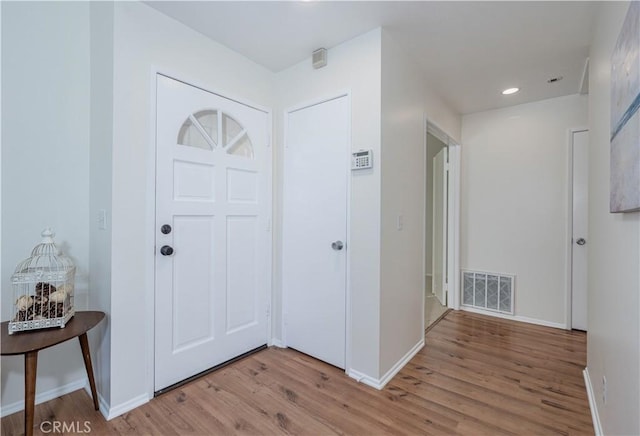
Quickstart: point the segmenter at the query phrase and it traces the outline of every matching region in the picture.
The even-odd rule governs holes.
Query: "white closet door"
[[[347,95],[339,98],[287,113],[284,191],[283,279],[285,306],[285,337],[286,345],[341,368],[345,368],[346,310],[346,273],[347,185],[349,173],[350,127],[349,101]]]
[[[588,237],[587,233],[588,225],[588,131],[573,132],[572,139],[573,175],[572,202],[573,206],[572,265],[572,328],[587,331],[587,275]]]

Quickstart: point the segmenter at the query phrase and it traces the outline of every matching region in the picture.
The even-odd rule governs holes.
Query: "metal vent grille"
[[[500,273],[493,273],[474,271],[462,271],[463,292],[462,305],[504,313],[510,314],[514,314],[514,276]]]

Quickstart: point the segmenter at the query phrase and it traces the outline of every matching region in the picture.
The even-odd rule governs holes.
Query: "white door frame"
[[[447,240],[448,248],[448,261],[447,280],[448,284],[447,307],[456,310],[460,310],[460,278],[459,255],[460,214],[460,157],[461,145],[455,141],[434,123],[429,120],[428,116],[425,116],[424,129],[424,151],[425,168],[422,186],[426,186],[429,164],[426,159],[427,132],[431,133],[448,145],[448,178],[449,182],[448,197],[448,212],[447,216],[448,224]],[[423,308],[425,303],[424,291],[426,284],[426,234],[423,234],[423,274]],[[423,230],[426,225],[427,206],[425,200],[424,211]],[[423,318],[423,331],[425,326]]]
[[[266,210],[270,221],[273,224],[273,171],[272,110],[243,98],[224,92],[218,91],[216,87],[171,69],[155,66],[151,66],[149,80],[149,125],[147,151],[147,171],[146,212],[145,221],[148,225],[146,229],[145,240],[146,251],[144,272],[147,284],[145,291],[145,299],[151,304],[147,304],[144,323],[147,348],[146,356],[147,378],[147,394],[149,399],[154,398],[155,388],[155,369],[154,365],[155,355],[154,337],[155,333],[155,262],[156,250],[155,243],[157,226],[156,222],[156,131],[157,77],[158,73],[225,98],[267,113],[267,149],[266,177],[268,181]],[[266,299],[268,307],[266,340],[271,344],[273,329],[271,304],[273,294],[272,275],[273,261],[272,257],[273,243],[273,226],[271,225],[269,231],[271,235],[269,242],[268,256],[266,260],[267,266],[267,292]]]
[[[427,162],[427,174],[430,168],[433,172],[429,179],[433,180],[432,191],[431,217],[432,221],[431,231],[432,247],[431,254],[432,258],[431,267],[432,272],[431,279],[432,284],[431,291],[441,304],[448,306],[448,291],[449,285],[448,268],[449,262],[448,255],[449,249],[448,245],[449,235],[448,210],[449,150],[446,145],[434,156],[431,163]],[[430,218],[425,215],[425,219]]]
[[[448,275],[449,288],[450,292],[448,298],[448,307],[456,310],[460,310],[460,261],[459,259],[460,253],[460,165],[461,145],[450,139],[449,146],[449,183],[448,200],[449,204],[448,223],[448,260],[449,264]]]
[[[567,146],[566,150],[567,162],[567,199],[566,203],[567,207],[567,241],[565,247],[566,271],[565,304],[566,308],[565,315],[565,330],[572,330],[572,279],[573,263],[572,259],[573,243],[573,135],[578,132],[589,131],[588,127],[571,128],[567,132]]]
[[[346,272],[345,331],[345,373],[349,373],[351,366],[352,345],[351,340],[351,306],[351,252],[350,248],[351,234],[351,173],[350,164],[352,141],[351,142],[352,126],[352,117],[348,122],[348,131],[349,141],[348,152],[345,158],[348,163],[346,211],[347,222],[346,223]],[[284,150],[283,157],[283,170],[282,174],[283,186],[287,183],[288,135],[289,128],[288,123],[288,114],[300,110],[343,97],[347,97],[348,113],[352,115],[352,107],[351,90],[345,90],[338,93],[307,101],[288,108],[283,111],[283,118],[284,122],[283,133]],[[287,348],[285,320],[285,316],[287,305],[286,295],[282,287],[282,314],[281,318],[282,346]],[[280,276],[284,278],[284,249],[282,253],[282,261],[280,267]]]

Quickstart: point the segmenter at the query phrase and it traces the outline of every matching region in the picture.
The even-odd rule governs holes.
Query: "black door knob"
[[[167,245],[163,245],[160,250],[161,254],[165,256],[169,256],[173,254],[174,251],[172,247]]]
[[[165,234],[165,235],[170,233],[172,231],[172,227],[170,225],[166,224],[163,224],[161,228],[161,233]]]
[[[332,242],[331,246],[333,250],[339,251],[343,249],[344,245],[342,241],[338,240],[339,241]]]

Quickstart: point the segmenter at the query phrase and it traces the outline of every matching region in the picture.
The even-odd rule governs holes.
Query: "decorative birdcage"
[[[73,303],[75,267],[72,261],[58,251],[53,239],[54,234],[49,228],[42,232],[43,241],[32,249],[31,256],[20,263],[11,278],[14,296],[14,305],[13,316],[8,324],[9,334],[21,331],[55,327],[64,328],[75,312]]]

